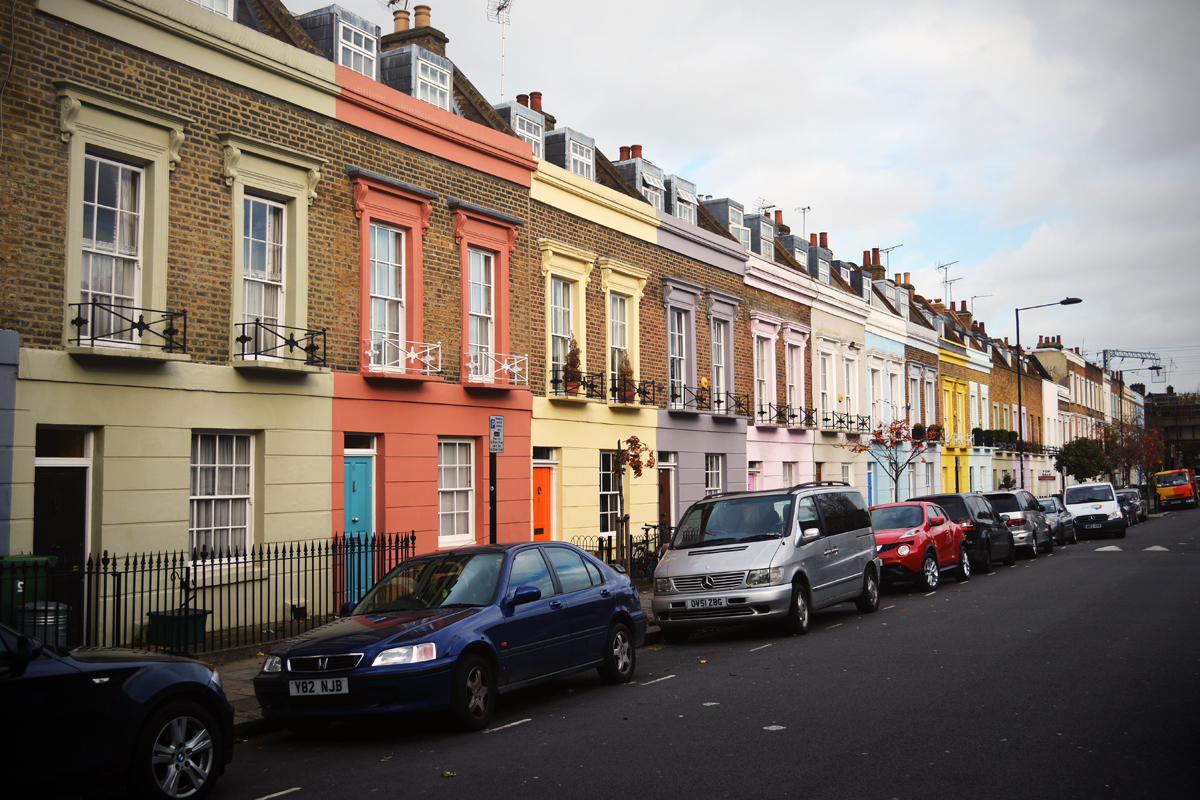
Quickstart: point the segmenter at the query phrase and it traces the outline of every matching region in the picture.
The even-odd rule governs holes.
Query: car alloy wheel
[[[808,633],[810,628],[810,614],[807,595],[804,587],[801,583],[797,582],[793,584],[789,610],[783,624],[784,630],[788,633],[794,635],[803,635]]]
[[[470,655],[461,659],[455,673],[455,682],[451,689],[451,710],[458,722],[467,730],[480,730],[487,726],[493,714],[495,702],[494,683],[490,666],[484,659],[476,655]]]
[[[959,582],[965,582],[970,580],[971,576],[971,567],[966,544],[965,543],[960,546],[959,553],[959,563],[958,578]]]
[[[927,552],[924,558],[920,582],[922,587],[928,591],[935,590],[938,586],[940,582],[940,574],[936,557],[931,553]]]
[[[215,768],[216,746],[214,721],[204,708],[191,702],[181,702],[169,706],[157,715],[146,728],[138,758],[147,757],[149,772],[139,774],[147,776],[150,780],[139,780],[142,796],[182,800],[186,798],[198,800],[210,791],[216,779]]]
[[[625,624],[618,622],[613,625],[608,635],[601,665],[597,668],[601,679],[608,683],[616,684],[629,682],[633,677],[636,661],[636,653],[631,632]]]
[[[864,580],[863,591],[855,601],[856,607],[860,613],[872,613],[878,610],[880,597],[878,579],[874,571],[868,568],[864,574]]]

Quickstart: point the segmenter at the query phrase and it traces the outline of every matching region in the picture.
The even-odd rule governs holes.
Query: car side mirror
[[[356,604],[350,600],[341,605],[339,612],[339,617],[347,617],[351,615]]]
[[[946,517],[937,516],[939,517],[932,517],[929,521],[931,526],[939,526],[945,524],[946,520]]]
[[[516,589],[510,601],[510,606],[514,607],[536,601],[542,598],[541,592],[538,587],[530,585],[523,585]]]
[[[819,528],[812,527],[802,530],[798,536],[796,546],[801,546],[816,540],[821,537],[821,532]]]
[[[41,649],[40,643],[21,634],[18,638],[10,673],[10,677],[17,678],[23,675],[28,665],[37,655]]]

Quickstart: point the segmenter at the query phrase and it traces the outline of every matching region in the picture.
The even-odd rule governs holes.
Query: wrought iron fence
[[[637,582],[645,583],[653,579],[654,571],[663,552],[670,541],[673,530],[672,526],[646,524],[640,533],[627,534],[623,543],[621,535],[580,536],[572,538],[571,543],[592,554],[607,564],[621,567]]]
[[[240,347],[240,352],[234,355],[241,360],[300,361],[312,366],[326,366],[326,330],[307,329],[265,322],[260,319],[247,323],[238,323],[233,326],[241,332],[234,340]]]
[[[658,384],[651,379],[645,380],[622,379],[618,378],[612,385],[610,394],[613,403],[646,405],[651,406],[658,406]]]
[[[475,350],[463,353],[462,382],[472,384],[529,385],[528,355],[494,353],[489,350]]]
[[[435,375],[441,373],[441,342],[431,343],[407,341],[397,334],[377,334],[370,338],[364,339],[364,350],[370,370],[420,373],[424,375]]]
[[[139,345],[156,347],[167,353],[186,353],[187,330],[186,312],[173,312],[104,303],[93,298],[89,303],[68,304],[75,315],[69,322],[76,328],[77,334],[69,343],[81,346],[114,345],[120,346]]]
[[[667,408],[672,410],[707,411],[729,416],[751,417],[750,397],[729,392],[713,392],[705,387],[691,387],[681,384],[669,385]]]
[[[556,397],[570,397],[581,396],[588,399],[603,400],[605,396],[605,376],[603,372],[569,372],[557,369],[553,371],[550,383],[550,395]]]
[[[386,572],[414,553],[415,532],[335,536],[331,539],[259,545],[226,558],[210,558],[206,553],[182,551],[120,555],[104,554],[80,564],[61,559],[24,556],[0,558],[0,622],[52,644],[68,647],[83,645],[120,646],[188,653],[207,653],[268,643],[296,635],[331,620],[344,603],[356,601]]]

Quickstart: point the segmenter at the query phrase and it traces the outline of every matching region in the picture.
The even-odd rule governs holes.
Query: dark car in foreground
[[[1074,516],[1067,510],[1060,497],[1053,496],[1039,499],[1040,504],[1052,529],[1054,541],[1058,544],[1077,543],[1078,539],[1075,524]]]
[[[632,581],[574,546],[555,542],[472,546],[410,558],[392,570],[339,619],[273,647],[253,685],[265,717],[282,721],[297,732],[309,732],[333,720],[363,718],[423,710],[449,709],[461,726],[473,731],[486,727],[493,714],[497,694],[563,675],[594,668],[607,683],[629,682],[635,673],[635,647],[644,640],[647,619]]]
[[[970,580],[969,547],[960,528],[940,506],[926,502],[911,501],[878,505],[871,508],[872,526],[875,530],[876,548],[883,563],[882,573],[884,586],[894,581],[914,580],[924,590],[934,590],[940,583],[942,570],[952,570],[959,581]]]
[[[110,648],[79,648],[67,652],[0,625],[0,726],[5,734],[4,758],[13,768],[5,770],[3,790],[11,798],[113,794],[125,787],[134,797],[199,800],[209,793],[233,756],[233,711],[227,701],[217,672],[203,663],[168,654]]]
[[[912,498],[917,501],[933,502],[948,512],[951,519],[961,527],[969,547],[969,554],[975,568],[980,572],[986,573],[992,571],[994,560],[1001,558],[1006,565],[1015,564],[1015,548],[1012,535],[989,501],[980,494],[972,493],[948,493]]]

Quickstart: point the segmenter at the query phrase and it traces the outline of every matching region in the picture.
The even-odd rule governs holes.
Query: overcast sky
[[[835,257],[859,263],[863,249],[892,247],[889,273],[910,272],[920,295],[969,302],[992,335],[1014,337],[1013,309],[1081,296],[1083,304],[1024,312],[1022,343],[1055,334],[1099,360],[1102,348],[1158,352],[1178,390],[1200,389],[1200,3],[1191,0],[1046,0],[815,2],[761,0],[757,2],[513,0],[506,35],[504,99],[537,90],[558,123],[591,135],[608,158],[617,160],[620,145],[642,144],[646,159],[697,184],[702,194],[734,198],[751,210],[761,199],[782,210],[793,230],[827,231]],[[501,102],[501,29],[488,19],[489,0],[432,0],[432,24],[449,36],[448,55],[486,97]],[[344,0],[339,4],[391,31],[393,17],[382,0]],[[326,6],[322,0],[284,0],[295,14]],[[954,283],[948,293],[935,266],[948,262]],[[1149,381],[1150,372],[1127,373],[1127,379]]]

